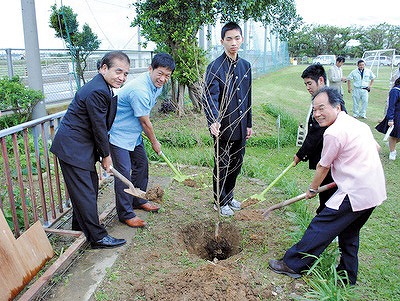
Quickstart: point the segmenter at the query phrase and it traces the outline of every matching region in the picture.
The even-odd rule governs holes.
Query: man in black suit
[[[112,164],[109,147],[108,134],[116,114],[117,102],[117,97],[113,97],[112,88],[118,88],[126,81],[130,66],[129,56],[120,51],[113,51],[106,54],[101,60],[99,72],[93,79],[82,87],[76,94],[61,122],[54,139],[50,150],[58,157],[60,165],[73,207],[73,214],[72,229],[83,231],[87,239],[91,244],[93,248],[110,248],[120,246],[127,242],[123,239],[119,239],[109,236],[104,226],[100,224],[98,216],[97,205],[99,182],[95,165],[96,161],[101,161],[102,166],[108,173]]]
[[[207,68],[205,79],[204,108],[210,132],[214,139],[215,152],[214,159],[214,171],[213,184],[215,209],[220,209],[220,214],[224,216],[233,216],[235,211],[241,209],[241,203],[234,199],[234,190],[237,177],[240,172],[245,152],[246,141],[252,134],[251,87],[252,76],[250,63],[239,56],[238,52],[243,41],[242,31],[239,25],[233,22],[229,22],[221,29],[221,43],[224,48],[224,53],[211,63]]]

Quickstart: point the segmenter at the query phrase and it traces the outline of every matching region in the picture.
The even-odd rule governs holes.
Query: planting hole
[[[182,230],[183,238],[187,251],[200,257],[200,258],[213,261],[215,258],[219,260],[224,260],[240,252],[241,235],[238,229],[232,224],[220,222],[218,227],[216,223],[211,222],[207,223],[201,222],[197,222],[189,225]]]

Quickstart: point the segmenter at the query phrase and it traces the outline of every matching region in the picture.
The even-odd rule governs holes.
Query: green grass
[[[383,112],[388,92],[390,67],[381,67],[370,94],[366,123],[370,126],[375,137],[382,147],[381,156],[386,175],[388,199],[376,209],[369,220],[361,231],[359,258],[360,262],[358,284],[354,289],[354,295],[358,295],[365,300],[400,300],[400,257],[399,248],[400,234],[398,221],[399,211],[397,192],[400,173],[399,160],[393,162],[388,160],[388,149],[382,141],[383,135],[374,130],[374,126],[383,118]],[[253,89],[253,127],[255,135],[246,150],[245,160],[242,171],[242,175],[263,180],[268,183],[275,179],[292,160],[297,150],[291,135],[299,123],[304,123],[310,103],[310,96],[304,86],[300,73],[306,68],[305,64],[288,67],[254,80]],[[203,116],[190,113],[181,118],[155,116],[153,123],[165,153],[174,164],[195,165],[209,167],[213,165],[213,157],[212,141]],[[275,186],[284,193],[287,198],[304,192],[313,175],[305,163],[301,163],[286,174]],[[314,212],[317,200],[311,200],[290,206],[299,228],[297,233],[288,231],[288,235],[295,241],[307,225]],[[278,114],[285,120],[281,134],[282,143],[278,150],[276,119]],[[352,104],[351,95],[347,93],[347,85],[343,85],[345,93],[344,97],[348,111],[351,115]],[[344,65],[344,75],[348,75],[356,66]],[[309,283],[310,290],[317,290],[319,286]],[[151,159],[160,160],[150,149]]]

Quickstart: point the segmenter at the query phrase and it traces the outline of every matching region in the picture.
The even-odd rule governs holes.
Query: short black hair
[[[396,86],[400,85],[400,77],[396,79],[394,83],[394,86]]]
[[[303,71],[303,72],[301,76],[303,79],[308,78],[310,78],[316,82],[318,82],[318,78],[323,77],[325,85],[327,77],[326,74],[324,67],[320,64],[313,64],[309,66]]]
[[[342,56],[338,56],[336,60],[336,62],[345,62],[345,58]]]
[[[97,65],[99,70],[105,63],[109,69],[110,68],[113,66],[115,58],[116,59],[120,59],[118,60],[124,61],[124,60],[130,64],[130,60],[128,56],[128,55],[121,51],[110,51],[105,54],[101,60],[100,65],[100,66]]]
[[[223,26],[221,30],[221,39],[223,40],[227,31],[233,30],[237,30],[239,31],[241,36],[242,36],[242,30],[240,26],[237,23],[233,22],[229,22]]]
[[[364,63],[366,62],[362,59],[361,59],[357,61],[357,67],[360,63]]]
[[[175,62],[171,55],[166,53],[156,53],[152,59],[151,66],[153,69],[153,70],[159,67],[163,67],[169,69],[173,72],[175,69]]]

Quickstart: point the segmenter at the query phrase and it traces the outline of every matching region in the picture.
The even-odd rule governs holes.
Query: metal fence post
[[[14,73],[12,61],[11,49],[10,48],[6,48],[8,49],[5,49],[7,58],[7,63],[8,77],[11,79],[14,75]]]

